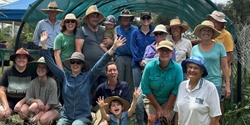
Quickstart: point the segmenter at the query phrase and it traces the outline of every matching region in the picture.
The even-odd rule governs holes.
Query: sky
[[[212,1],[215,3],[221,3],[225,4],[228,3],[226,2],[230,0],[211,0]]]

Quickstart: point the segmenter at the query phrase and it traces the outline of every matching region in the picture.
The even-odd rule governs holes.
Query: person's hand
[[[100,109],[101,108],[107,105],[108,105],[108,103],[104,103],[104,96],[101,96],[97,99],[99,100],[95,102],[99,105]]]
[[[45,110],[45,106],[43,102],[39,99],[37,99],[36,102],[40,111],[44,111]]]
[[[10,117],[12,112],[12,110],[10,108],[8,109],[1,110],[1,113],[0,114],[3,116],[0,116],[6,119]]]
[[[125,44],[126,40],[125,36],[124,38],[122,38],[122,34],[120,37],[115,39],[114,42],[113,47],[110,47],[116,49],[121,46]]]
[[[45,31],[41,33],[40,36],[40,40],[42,44],[46,44],[46,42],[48,38],[48,33],[49,32]]]
[[[156,109],[157,113],[156,111],[157,115],[156,113],[158,120],[163,114],[163,108],[161,106],[157,108]]]
[[[142,68],[144,68],[146,64],[146,62],[147,61],[143,60],[139,63]]]
[[[141,95],[141,89],[140,88],[136,88],[136,86],[133,94],[133,98],[136,99]]]
[[[168,109],[166,112],[166,109],[163,113],[164,118],[165,117],[169,124],[170,124],[172,119],[171,116],[170,111]]]
[[[15,105],[14,110],[15,112],[19,112],[20,111],[23,104],[20,102],[19,102]]]
[[[225,97],[228,98],[230,97],[231,93],[231,91],[230,86],[227,86],[226,84],[225,91]]]

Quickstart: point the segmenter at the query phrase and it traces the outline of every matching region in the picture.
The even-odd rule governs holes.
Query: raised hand
[[[121,36],[115,39],[114,41],[114,45],[113,45],[115,49],[125,44],[126,40],[125,36],[123,39],[121,34]]]
[[[133,94],[133,98],[137,99],[141,94],[141,89],[140,88],[136,88],[136,86]]]
[[[46,42],[48,38],[48,33],[49,32],[45,31],[41,33],[40,36],[40,40],[42,44],[46,44]]]
[[[104,106],[108,105],[108,103],[104,103],[104,96],[100,96],[98,99],[98,101],[96,101],[100,108],[104,107]]]

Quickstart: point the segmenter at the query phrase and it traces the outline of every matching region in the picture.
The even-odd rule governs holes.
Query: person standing
[[[150,24],[152,23],[151,12],[147,11],[143,11],[140,15],[141,15],[140,18],[141,26],[138,27],[138,29],[134,30],[131,35],[131,40],[130,47],[133,55],[132,60],[132,69],[134,85],[135,87],[139,87],[141,79],[142,68],[144,68],[144,66],[142,62],[146,47],[151,44],[155,41],[155,38],[152,32],[154,29],[154,27]]]
[[[192,44],[191,41],[182,37],[182,33],[186,32],[187,31],[189,27],[187,23],[180,23],[182,22],[178,19],[172,19],[169,26],[167,26],[167,29],[168,33],[172,36],[168,39],[172,42],[174,46],[176,56],[176,60],[180,65],[182,61],[190,57],[191,52],[192,48]]]
[[[206,62],[204,58],[197,56],[193,56],[188,59],[184,60],[181,65],[182,65],[183,70],[186,74],[189,79],[184,81],[180,84],[174,110],[176,112],[175,119],[175,125],[218,125],[219,115],[220,117],[221,113],[219,106],[220,106],[218,93],[216,88],[214,84],[211,82],[203,78],[209,74],[205,66]]]
[[[74,14],[70,13],[69,15],[68,13],[62,21],[60,25],[61,25],[61,33],[55,38],[54,47],[54,51],[55,61],[58,66],[59,67],[63,70],[67,70],[64,66],[63,68],[62,62],[71,56],[75,50],[75,36],[77,29],[80,25],[80,20],[76,18]]]
[[[41,55],[41,50],[42,46],[40,42],[40,37],[41,33],[47,31],[49,34],[47,41],[46,45],[47,43],[48,48],[51,52],[51,54],[53,57],[54,59],[54,50],[53,52],[54,45],[54,41],[57,35],[60,34],[60,25],[61,21],[56,18],[57,15],[63,12],[63,10],[60,10],[57,5],[56,2],[50,2],[47,9],[41,9],[41,11],[48,15],[48,18],[44,19],[43,19],[38,22],[33,35],[33,41],[35,45],[39,46],[40,50],[40,57]]]

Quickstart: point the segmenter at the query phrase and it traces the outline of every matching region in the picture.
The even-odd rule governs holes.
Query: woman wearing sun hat
[[[192,47],[191,41],[182,37],[182,33],[186,32],[187,31],[189,27],[187,23],[181,23],[180,19],[172,19],[169,26],[167,26],[167,30],[171,37],[167,38],[173,43],[176,55],[176,60],[180,65],[181,63],[181,62],[187,58],[191,57],[190,56],[191,51]]]
[[[70,124],[84,125],[91,124],[92,119],[90,109],[90,94],[91,88],[93,84],[101,74],[107,64],[111,58],[116,49],[121,46],[125,43],[126,39],[120,37],[114,41],[114,45],[110,48],[108,52],[106,52],[96,64],[90,69],[90,67],[85,59],[84,55],[80,52],[74,52],[71,57],[65,60],[63,64],[66,68],[70,70],[70,72],[65,72],[62,70],[54,63],[50,53],[46,45],[46,40],[49,34],[45,32],[41,36],[41,40],[43,47],[42,53],[49,68],[57,78],[62,85],[62,94],[64,105],[61,112],[59,121],[58,121],[57,125],[72,125]]]
[[[27,67],[27,63],[32,61],[35,59],[30,55],[29,55],[28,51],[23,48],[19,48],[16,52],[16,53],[10,56],[10,60],[13,61],[14,65],[4,70],[0,82],[0,103],[1,101],[0,110],[0,120],[3,120],[9,118],[13,110],[16,112],[20,111],[21,106],[22,107],[26,100],[25,95],[27,89],[32,78],[31,74],[28,72]]]
[[[49,77],[53,75],[51,71],[48,68],[44,59],[44,56],[37,60],[39,61],[27,63],[29,64],[27,65],[29,73],[31,74],[35,74],[37,77],[30,82],[29,88],[26,93],[26,104],[23,105],[20,112],[19,113],[19,117],[23,119],[27,119],[30,118],[32,123],[33,122],[35,123],[38,122],[43,125],[48,125],[52,124],[53,121],[58,119],[61,108],[61,106],[59,103],[57,93],[57,84],[56,82],[53,78]]]
[[[214,83],[217,88],[219,96],[219,99],[221,96],[222,75],[222,74],[226,81],[226,96],[230,96],[230,85],[228,68],[226,51],[224,45],[219,42],[215,42],[211,39],[213,39],[220,35],[220,32],[214,28],[214,24],[210,21],[206,20],[202,22],[202,23],[195,27],[193,34],[201,39],[201,41],[199,44],[194,46],[191,53],[191,56],[200,56],[202,57],[206,60],[206,64],[208,75],[204,78],[213,83]]]
[[[174,109],[175,113],[176,111],[175,120],[175,125],[218,125],[219,116],[221,115],[220,104],[217,90],[214,84],[203,77],[205,77],[209,74],[205,65],[206,65],[206,61],[201,57],[197,56],[193,56],[188,59],[184,60],[181,65],[183,70],[186,74],[189,79],[182,82],[179,87],[178,92],[178,93]]]
[[[172,108],[174,105],[175,101],[178,91],[179,84],[183,81],[183,75],[181,66],[176,62],[171,59],[172,58],[173,50],[173,45],[170,41],[166,40],[162,40],[156,48],[158,56],[158,58],[149,62],[145,67],[144,70],[142,77],[141,83],[141,87],[143,94],[147,96],[144,100],[144,102],[148,116],[148,125],[154,125],[155,121],[159,120],[160,117],[164,116],[167,120],[170,123],[173,117],[174,112],[173,114]]]
[[[74,51],[75,53],[75,36],[77,29],[80,25],[80,20],[76,18],[74,14],[70,13],[71,14],[67,14],[60,24],[61,26],[61,33],[56,36],[54,43],[54,51],[55,61],[58,66],[59,67],[63,70],[70,71],[63,67],[62,62],[71,56]]]

